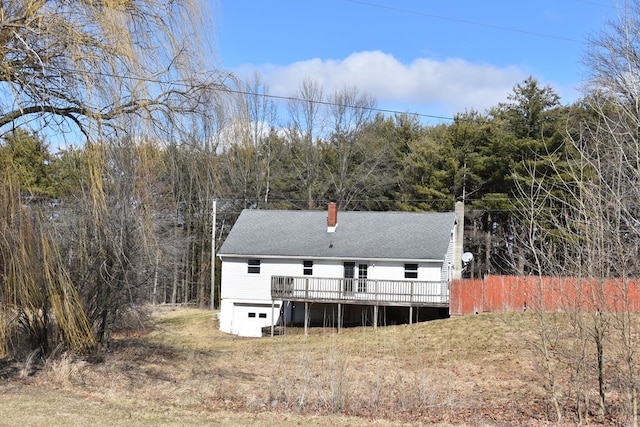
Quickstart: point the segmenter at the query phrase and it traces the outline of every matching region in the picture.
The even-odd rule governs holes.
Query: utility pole
[[[213,310],[214,308],[215,286],[215,272],[216,250],[216,222],[217,200],[214,198],[212,208],[212,233],[211,240],[212,238],[211,247],[211,276],[210,305],[210,309]]]

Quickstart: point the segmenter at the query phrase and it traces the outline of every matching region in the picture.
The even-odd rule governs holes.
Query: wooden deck
[[[358,279],[281,276],[271,276],[271,293],[272,299],[290,301],[385,306],[430,307],[445,307],[449,305],[449,282],[435,281]]]

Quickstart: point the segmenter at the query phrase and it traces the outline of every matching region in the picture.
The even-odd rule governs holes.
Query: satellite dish
[[[467,264],[473,260],[473,254],[469,252],[466,252],[462,254],[461,259],[464,264]]]

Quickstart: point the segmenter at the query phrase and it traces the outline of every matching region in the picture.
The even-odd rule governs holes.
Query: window
[[[267,314],[265,313],[259,313],[259,318],[262,318],[266,319],[267,318]]]
[[[248,273],[253,274],[260,274],[260,260],[258,259],[249,259],[248,262]]]
[[[303,261],[303,275],[312,275],[313,273],[313,261],[308,260],[304,260],[306,261]]]
[[[249,314],[248,312],[248,317],[250,318],[254,318],[256,317],[256,313],[254,312],[250,312]]]
[[[404,272],[404,277],[408,279],[414,279],[418,278],[418,264],[404,264],[405,274]]]

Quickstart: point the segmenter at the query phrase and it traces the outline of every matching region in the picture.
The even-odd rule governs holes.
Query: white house
[[[242,336],[261,336],[264,330],[279,324],[330,324],[364,323],[376,325],[389,319],[386,315],[399,317],[397,321],[418,319],[417,310],[434,309],[448,311],[450,281],[461,274],[463,205],[459,201],[454,212],[439,213],[338,211],[336,203],[330,203],[326,211],[243,210],[218,253],[222,261],[221,308],[219,316],[220,330]]]

